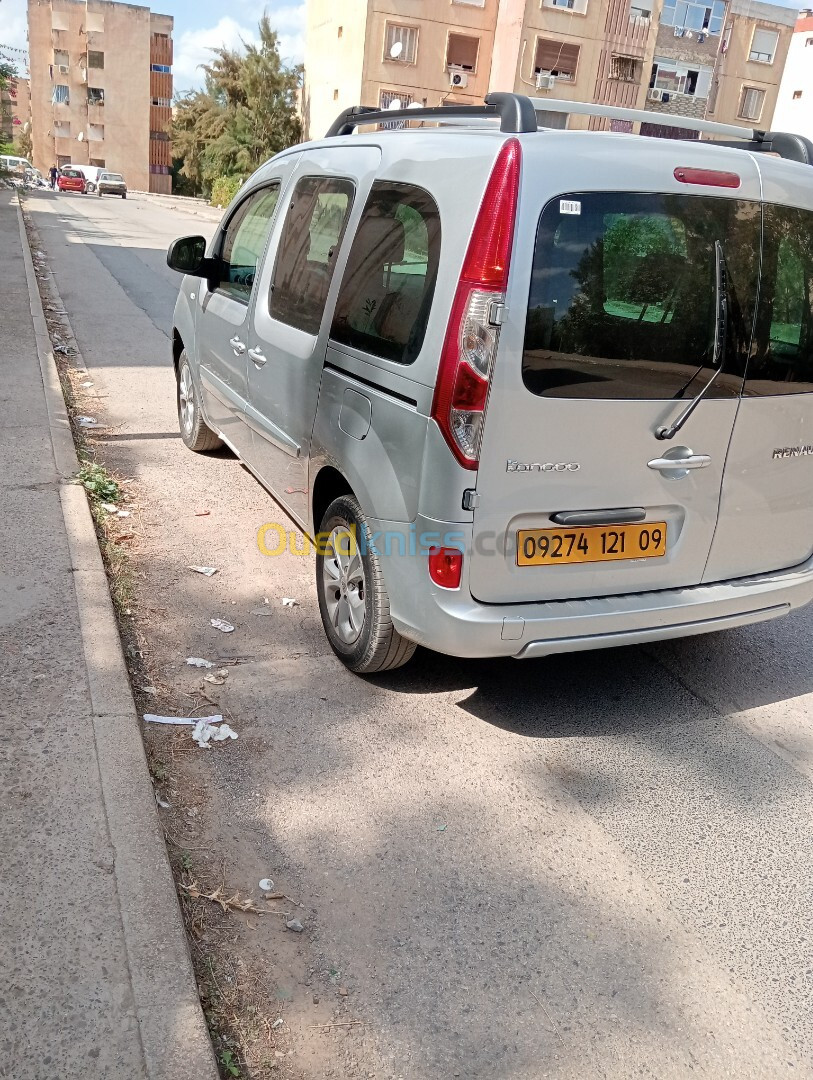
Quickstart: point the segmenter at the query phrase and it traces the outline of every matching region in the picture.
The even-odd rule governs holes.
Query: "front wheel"
[[[123,198],[121,199],[125,199],[127,198],[127,194],[125,193],[123,193],[121,197]]]
[[[322,519],[316,561],[316,580],[319,608],[327,638],[334,652],[351,671],[361,674],[370,674],[400,667],[410,660],[417,644],[401,636],[394,627],[390,615],[390,606],[378,555],[371,545],[368,524],[359,503],[353,495],[342,495],[331,503]]]
[[[202,418],[188,357],[184,350],[180,357],[177,374],[177,402],[180,432],[185,445],[194,452],[203,453],[222,446],[222,440],[208,426]]]

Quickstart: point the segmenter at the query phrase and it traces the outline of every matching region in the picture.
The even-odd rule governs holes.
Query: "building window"
[[[71,159],[69,155],[57,155],[57,159],[56,163],[58,168],[62,168],[69,165],[71,163]]]
[[[334,89],[333,95],[333,99],[334,101],[338,100],[339,96],[339,91],[338,89]]]
[[[69,62],[69,53],[65,50],[54,50],[54,57],[53,62],[55,67],[67,69]]]
[[[151,64],[151,71],[155,72],[164,73],[171,73],[171,66],[162,64]]]
[[[104,124],[99,124],[89,123],[88,136],[89,140],[100,141],[104,139]]]
[[[417,28],[391,23],[387,23],[385,37],[384,60],[411,64],[416,62],[418,32]]]
[[[757,88],[744,87],[742,93],[739,112],[738,114],[740,118],[756,121],[760,119],[765,96],[765,91]]]
[[[446,58],[447,67],[461,68],[466,71],[472,72],[476,71],[479,48],[480,38],[451,32],[448,36]]]
[[[550,74],[563,81],[575,81],[580,51],[580,46],[550,39],[538,38],[536,44],[534,74]]]
[[[151,99],[152,106],[170,108],[171,106],[171,99],[170,99],[156,97]]]
[[[338,38],[342,38],[343,34],[343,28],[344,27],[340,26],[338,27],[337,36]]]
[[[798,90],[793,92],[793,100],[799,100],[801,99],[803,95],[803,91],[802,90]]]
[[[88,97],[88,103],[95,105],[103,105],[104,103],[105,93],[103,88],[88,87],[87,93]]]
[[[88,68],[99,69],[104,69],[104,53],[100,51],[91,51],[89,50],[87,54],[87,60]]]
[[[755,28],[748,60],[769,64],[773,63],[775,56],[779,38],[778,32],[764,29]]]
[[[381,90],[380,95],[380,109],[383,111],[391,108],[396,109],[405,109],[414,101],[411,95],[402,93],[398,91]],[[402,129],[406,127],[406,120],[396,120],[391,122],[387,122],[379,124],[379,130],[389,130]]]
[[[485,0],[452,0],[453,3],[462,4],[469,6],[476,6],[481,8],[485,6]]]
[[[632,3],[630,6],[629,15],[631,19],[636,19],[651,20],[651,6]]]
[[[691,65],[655,55],[650,83],[650,88],[656,88],[672,94],[681,94],[705,99],[709,95],[713,73],[713,68],[700,65]]]
[[[105,167],[105,159],[99,159],[91,157],[89,161],[89,165],[93,167],[104,169]]]
[[[722,29],[726,6],[724,0],[714,0],[710,3],[691,0],[665,0],[660,19],[661,24],[675,27],[676,36],[682,36],[688,31],[697,32],[698,36],[702,34],[719,35]]]
[[[168,174],[170,171],[170,167],[163,165],[149,165],[149,172],[153,174]]]
[[[555,8],[582,14],[586,14],[588,4],[588,0],[543,0],[543,7]]]
[[[66,31],[70,29],[70,17],[68,11],[59,11],[52,8],[51,19],[51,25],[53,30]]]
[[[70,138],[71,132],[71,126],[69,121],[55,121],[53,127],[53,133],[56,138]]]
[[[639,83],[642,71],[642,61],[638,58],[620,55],[613,55],[610,60],[609,79],[619,81],[633,83]]]
[[[170,35],[166,33],[156,32],[151,36],[158,41],[164,42],[168,42],[170,38]]]
[[[813,37],[808,37],[805,42],[805,46],[813,46]]]
[[[103,13],[87,11],[86,18],[85,30],[90,33],[104,32],[104,17]]]
[[[55,104],[69,104],[69,87],[65,84],[57,84],[53,86],[52,95],[52,102]]]
[[[154,130],[150,130],[150,139],[153,141],[157,141],[166,142],[170,141],[170,135],[166,131]]]

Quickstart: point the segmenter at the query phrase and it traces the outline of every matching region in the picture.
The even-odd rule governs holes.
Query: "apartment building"
[[[813,139],[813,9],[808,8],[802,11],[795,26],[781,83],[774,118],[774,126],[779,130],[792,132]]]
[[[386,106],[395,101],[433,105],[480,102],[490,90],[510,90],[531,95],[652,110],[652,122],[639,126],[643,134],[680,136],[687,133],[658,124],[658,113],[674,113],[769,126],[796,16],[791,10],[756,0],[347,0],[339,6],[329,0],[308,0],[303,119],[311,137],[321,136],[341,109],[359,103]],[[550,112],[540,118],[547,125],[632,130],[630,122]]]
[[[148,7],[105,0],[28,0],[28,20],[32,134],[34,165],[45,173],[52,163],[100,166],[123,174],[131,188],[162,193],[171,192],[172,17],[151,12]]]

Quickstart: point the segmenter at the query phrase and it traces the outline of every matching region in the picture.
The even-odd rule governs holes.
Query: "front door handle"
[[[259,347],[248,350],[248,356],[257,367],[263,366],[267,361],[267,359]]]
[[[243,355],[246,351],[246,346],[236,335],[230,339],[229,343],[235,355]]]

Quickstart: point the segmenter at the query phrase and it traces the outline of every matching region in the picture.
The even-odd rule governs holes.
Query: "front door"
[[[249,310],[258,263],[264,250],[279,197],[281,181],[276,178],[250,192],[234,209],[221,227],[213,242],[213,252],[219,256],[220,280],[214,291],[208,291],[205,280],[200,282],[201,299],[198,311],[196,335],[198,345],[200,382],[207,419],[243,457],[251,446],[251,436],[245,424],[245,412],[247,397],[247,363]]]
[[[324,316],[333,306],[337,283],[333,283],[334,271],[341,257],[342,242],[357,198],[367,193],[380,158],[380,150],[372,146],[342,147],[311,150],[302,157],[286,201],[286,214],[275,227],[259,283],[248,353],[248,421],[253,431],[252,467],[303,523],[308,520],[307,461],[309,444],[316,410],[329,320]]]
[[[729,453],[722,493],[719,522],[704,579],[710,582],[797,566],[813,554],[813,274],[813,198],[807,186],[806,206],[789,207],[772,201],[765,202],[762,269],[754,345]],[[765,178],[765,200],[787,198],[787,192]]]
[[[756,302],[760,229],[757,176],[744,183],[745,197],[619,192],[571,192],[551,199],[529,227],[537,231],[529,266],[522,276],[515,261],[485,423],[478,477],[470,587],[477,600],[499,603],[603,596],[694,585],[702,581],[715,530],[727,450],[734,426]],[[658,438],[717,372],[717,376],[682,429],[669,439]],[[723,320],[723,337],[714,327]]]

